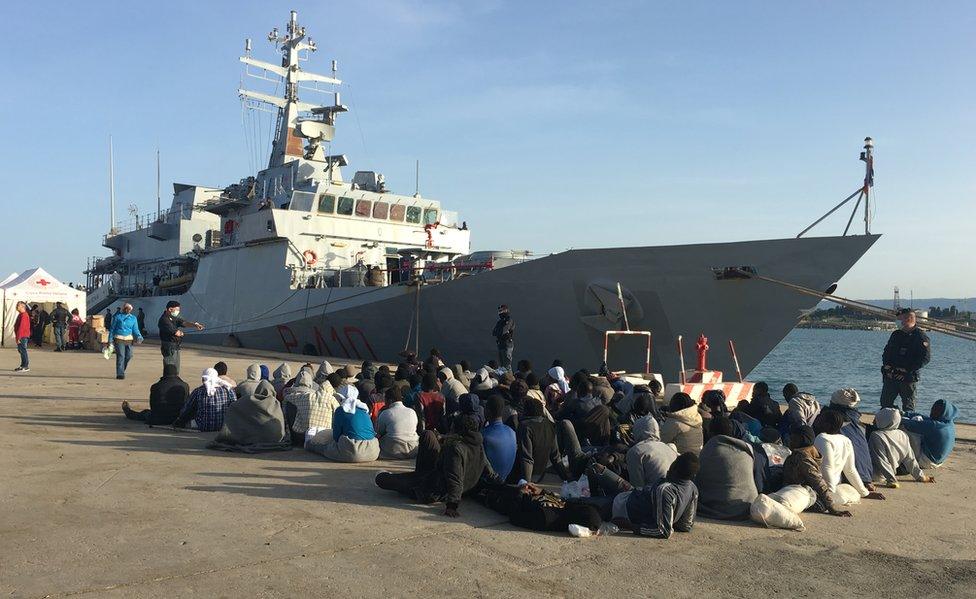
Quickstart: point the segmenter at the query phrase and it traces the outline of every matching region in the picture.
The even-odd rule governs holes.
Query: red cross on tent
[[[37,285],[38,284],[45,287],[50,284],[52,283],[43,278],[41,278],[36,281]]]

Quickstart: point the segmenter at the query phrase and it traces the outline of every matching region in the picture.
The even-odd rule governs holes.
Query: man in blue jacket
[[[116,379],[124,380],[127,366],[133,355],[132,345],[144,341],[139,328],[136,316],[132,314],[133,306],[125,302],[120,312],[113,317],[112,324],[109,334],[110,341],[114,346],[116,357]]]

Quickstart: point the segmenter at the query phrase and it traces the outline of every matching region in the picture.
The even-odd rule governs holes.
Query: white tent
[[[0,280],[0,288],[2,288],[8,284],[10,282],[15,279],[19,276],[19,273],[13,272],[2,280],[1,282]]]
[[[86,293],[62,283],[39,266],[27,270],[13,278],[5,280],[0,286],[2,290],[2,337],[0,343],[4,346],[16,345],[13,326],[16,319],[16,303],[23,300],[31,305],[37,304],[50,313],[53,310],[56,302],[62,302],[69,311],[77,308],[81,317],[86,318]],[[52,333],[48,326],[48,336]]]

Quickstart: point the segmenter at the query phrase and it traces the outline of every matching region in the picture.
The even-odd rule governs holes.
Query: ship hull
[[[840,279],[880,236],[867,235],[652,247],[572,250],[508,267],[420,288],[408,286],[292,290],[282,278],[277,246],[231,248],[203,257],[196,280],[188,293],[178,297],[186,317],[206,323],[207,330],[187,333],[188,342],[222,345],[231,341],[247,347],[304,354],[396,362],[400,351],[414,347],[417,321],[421,354],[436,346],[450,363],[465,359],[476,365],[498,356],[492,333],[498,304],[508,304],[516,323],[514,359],[529,359],[540,370],[559,357],[569,369],[597,367],[603,359],[605,330],[625,327],[615,295],[616,282],[622,286],[630,329],[651,331],[653,338],[652,369],[672,381],[680,369],[675,339],[682,334],[687,365],[692,367],[696,339],[702,331],[710,340],[709,367],[734,373],[727,340],[734,340],[741,370],[746,375],[791,331],[805,312],[815,307],[819,300],[758,279],[718,279],[712,269],[747,266],[764,275],[822,291]],[[644,370],[643,340],[621,341],[618,351],[611,351],[611,368]],[[129,298],[151,315],[159,314],[170,297]],[[239,264],[248,264],[248,273],[242,273]]]

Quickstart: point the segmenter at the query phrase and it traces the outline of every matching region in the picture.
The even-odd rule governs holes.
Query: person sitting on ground
[[[644,486],[620,493],[614,498],[612,508],[612,521],[622,529],[631,530],[637,535],[663,539],[669,539],[673,532],[690,532],[694,524],[699,502],[699,490],[694,482],[700,473],[699,457],[691,452],[686,452],[677,457],[669,467],[666,475]]]
[[[818,420],[824,417],[826,413],[833,411],[840,413],[845,420],[840,432],[851,441],[854,453],[855,465],[861,480],[869,490],[873,490],[874,470],[865,427],[861,422],[861,414],[856,408],[860,400],[858,392],[852,388],[843,388],[834,392],[831,397],[830,404],[824,408],[818,416]],[[815,421],[813,426],[814,430],[820,431],[819,423]]]
[[[421,408],[420,402],[418,401],[418,397],[422,390],[422,385],[423,377],[418,373],[413,373],[408,376],[406,389],[401,389],[401,393],[404,402],[408,407]]]
[[[701,466],[696,481],[700,496],[699,513],[704,517],[727,520],[737,520],[748,519],[752,502],[758,497],[754,476],[754,449],[749,443],[734,437],[734,428],[728,417],[723,415],[715,415],[711,422],[711,438],[706,442],[699,455]]]
[[[759,435],[763,425],[761,421],[750,414],[750,404],[748,400],[741,400],[729,415],[734,424],[738,424],[741,428],[740,435],[737,437],[752,443],[759,443]]]
[[[664,420],[660,427],[660,438],[662,442],[674,444],[679,454],[688,452],[699,453],[703,445],[702,419],[694,400],[687,393],[676,393],[671,397],[668,410],[664,415]]]
[[[553,423],[555,420],[546,408],[546,400],[540,382],[534,373],[531,373],[526,377],[525,382],[528,388],[526,395],[527,399],[532,399],[537,401],[543,405],[544,415]]]
[[[424,363],[426,365],[430,365],[435,371],[445,366],[441,352],[436,348],[431,348],[428,356]]]
[[[550,412],[555,413],[564,401],[565,397],[571,391],[562,366],[560,365],[555,365],[548,370],[547,375],[548,381],[543,387],[541,381],[539,386],[543,389],[547,407]]]
[[[777,427],[782,417],[781,405],[770,396],[768,384],[764,381],[760,381],[754,385],[748,409],[750,415],[761,422],[762,426]]]
[[[647,385],[635,385],[630,394],[624,394],[623,398],[614,405],[614,410],[622,417],[622,421],[631,424],[648,413],[653,414],[656,419],[661,420],[663,416],[658,409],[657,400],[661,393],[661,383],[653,378]],[[634,407],[640,401],[644,411],[640,414],[632,414]]]
[[[468,392],[464,385],[456,379],[453,372],[448,368],[442,366],[437,373],[437,377],[440,382],[440,391],[445,401],[445,410],[449,413],[456,411],[460,396]]]
[[[677,458],[678,454],[673,444],[667,444],[660,441],[659,425],[653,416],[647,415],[637,421],[632,428],[632,437],[636,443],[626,452],[626,460],[629,483],[635,487],[642,487],[653,484],[659,479],[666,475],[671,465]]]
[[[813,427],[815,421],[821,410],[821,406],[814,396],[808,393],[802,392],[796,392],[788,399],[788,407],[781,420],[780,425],[780,431],[784,438],[788,440],[788,436],[792,430],[801,426],[809,426]]]
[[[874,421],[874,429],[869,438],[869,446],[875,474],[882,484],[890,488],[898,488],[896,474],[900,467],[909,473],[917,482],[934,483],[934,477],[927,476],[918,464],[907,433],[899,428],[902,418],[900,411],[893,408],[883,408],[876,413]]]
[[[316,371],[313,379],[314,383],[321,385],[328,380],[328,377],[336,371],[329,361],[322,361]]]
[[[452,372],[455,380],[456,380],[464,387],[466,393],[470,388],[470,379],[460,364],[455,364],[452,368]]]
[[[842,434],[841,430],[845,422],[845,418],[840,412],[831,410],[826,412],[818,422],[820,432],[817,436],[814,445],[822,456],[821,471],[828,486],[835,495],[835,503],[845,504],[849,502],[843,499],[854,493],[863,498],[884,500],[884,495],[878,492],[869,491],[862,481],[856,468],[853,447],[849,438]],[[852,490],[846,488],[848,485]]]
[[[133,411],[127,401],[122,401],[122,409],[127,418],[144,422],[149,425],[162,426],[172,425],[180,414],[189,395],[189,388],[186,382],[179,377],[175,364],[165,364],[163,371],[163,376],[149,388],[149,409],[140,411]]]
[[[251,453],[291,449],[290,437],[286,431],[285,423],[280,403],[276,399],[273,386],[267,381],[260,381],[252,392],[245,389],[245,393],[226,408],[223,425],[220,432],[208,448]]]
[[[790,435],[790,446],[791,452],[784,462],[783,467],[783,486],[802,485],[814,490],[818,500],[808,509],[844,517],[852,517],[851,512],[844,510],[835,502],[830,487],[824,479],[821,471],[822,457],[814,445],[816,434],[812,427],[808,425],[803,425],[793,430]]]
[[[532,371],[532,366],[530,360],[522,359],[518,361],[515,374],[518,377],[523,379],[527,377]]]
[[[214,368],[207,368],[202,375],[202,384],[191,392],[179,415],[173,424],[174,428],[188,427],[192,420],[193,427],[202,432],[212,432],[219,431],[222,427],[226,408],[236,400],[232,385],[221,379]]]
[[[390,385],[385,392],[385,400],[386,408],[381,411],[377,417],[375,429],[379,442],[380,456],[389,459],[396,460],[409,459],[416,456],[419,443],[418,426],[418,417],[415,411],[403,405],[401,396],[398,388]]]
[[[274,370],[272,382],[276,392],[276,396],[280,402],[284,400],[284,389],[286,385],[292,378],[292,374],[290,366],[286,363],[282,363]]]
[[[500,486],[505,483],[493,470],[485,454],[482,436],[473,417],[463,414],[455,419],[452,426],[452,434],[440,439],[434,431],[428,430],[422,434],[415,471],[399,473],[380,472],[376,475],[375,484],[382,489],[400,492],[412,500],[427,503],[442,501],[446,503],[445,515],[454,518],[458,517],[461,498],[481,486]]]
[[[333,461],[353,463],[372,462],[379,458],[380,448],[366,404],[359,400],[357,388],[351,384],[346,384],[338,389],[337,393],[343,400],[333,413],[331,432],[323,431],[311,439],[306,445],[307,450],[320,454]]]
[[[309,430],[332,429],[333,425],[332,419],[335,410],[339,405],[332,391],[331,384],[326,381],[327,390],[316,384],[310,368],[303,367],[296,377],[293,385],[284,390],[283,410],[291,435],[293,446],[305,446],[306,434]]]
[[[908,432],[911,443],[917,459],[922,468],[937,468],[942,466],[948,458],[954,446],[955,438],[955,420],[958,415],[958,408],[951,402],[947,400],[938,400],[933,404],[928,417],[914,412],[905,413],[901,426]]]
[[[784,399],[787,403],[800,391],[795,383],[790,382],[785,384],[782,390],[782,394]]]
[[[583,379],[574,388],[575,392],[575,396],[566,398],[562,405],[555,415],[557,420],[568,419],[574,422],[574,426],[583,420],[594,408],[604,404],[598,397],[594,396],[592,383],[589,380]]]
[[[253,394],[257,387],[261,381],[260,377],[261,373],[259,364],[252,364],[247,367],[245,374],[245,380],[235,386],[235,395],[239,398]],[[273,384],[271,389],[274,389]]]
[[[222,361],[218,361],[214,366],[214,368],[218,374],[219,377],[233,387],[237,387],[238,382],[228,375],[228,365]]]
[[[408,365],[404,363],[400,363],[394,373],[394,384],[401,393],[401,398],[411,387],[409,380],[411,375]]]
[[[417,396],[417,402],[422,410],[426,429],[433,430],[441,430],[442,422],[445,411],[445,399],[438,389],[436,376],[432,373],[428,372],[424,374],[421,384],[421,391]],[[448,423],[443,423],[445,431]]]
[[[501,478],[506,479],[512,470],[514,465],[516,454],[516,432],[503,423],[502,415],[505,405],[504,399],[499,395],[491,395],[486,403],[485,414],[488,425],[482,430],[483,442],[486,455],[493,469]]]
[[[514,466],[507,480],[524,480],[535,483],[541,482],[546,472],[547,465],[551,465],[564,481],[570,479],[570,474],[563,462],[556,440],[555,428],[552,422],[545,417],[543,403],[536,400],[526,400],[523,416],[520,420],[518,430],[516,434],[517,448]]]
[[[362,362],[361,371],[354,377],[358,380],[355,384],[359,393],[359,397],[364,398],[368,398],[376,389],[375,379],[378,371],[376,367],[370,360]]]
[[[390,390],[395,388],[393,384],[393,378],[389,373],[379,372],[377,374],[373,392],[366,398],[365,402],[369,407],[369,412],[372,420],[375,426],[378,421],[379,415],[388,405],[388,394]],[[402,403],[402,396],[397,388],[396,396]]]

